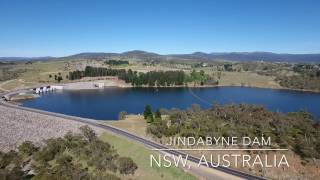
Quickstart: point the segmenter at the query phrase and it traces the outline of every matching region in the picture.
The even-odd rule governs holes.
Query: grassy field
[[[144,116],[134,115],[127,115],[126,119],[125,120],[107,121],[103,121],[102,123],[108,124],[118,128],[126,130],[135,134],[143,137],[147,137],[146,132],[146,127],[147,125],[143,117]]]
[[[22,88],[36,85],[37,84],[46,83],[50,82],[51,83],[56,82],[54,78],[54,75],[58,75],[59,72],[64,79],[66,79],[66,75],[70,74],[69,73],[68,69],[66,69],[66,62],[64,61],[36,61],[31,64],[29,63],[25,63],[21,62],[14,65],[9,66],[10,70],[13,74],[17,71],[17,77],[4,82],[0,82],[0,88],[8,90],[10,90],[18,88]],[[51,78],[49,78],[49,75],[51,75]]]
[[[196,68],[196,72],[202,70],[207,74],[211,76],[212,76],[219,81],[219,85],[224,86],[246,86],[253,87],[274,88],[280,88],[280,85],[275,81],[275,77],[271,76],[267,76],[256,74],[258,73],[251,72],[247,72],[243,71],[239,72],[235,71],[231,72],[225,71],[218,71],[214,68],[206,67],[202,67],[204,68]]]
[[[221,78],[219,82],[220,85],[225,86],[233,85],[238,86],[262,87],[271,88],[280,88],[280,85],[273,80],[276,78],[268,76],[264,76],[249,72],[223,72],[221,76]]]
[[[136,162],[138,166],[138,170],[136,172],[134,176],[125,176],[121,175],[121,179],[129,179],[150,180],[148,179],[157,180],[192,180],[196,178],[186,173],[181,169],[174,167],[167,168],[163,167],[160,168],[156,167],[150,167],[149,162],[150,164],[149,155],[152,154],[156,155],[156,152],[152,152],[152,151],[147,149],[141,144],[136,143],[114,135],[103,133],[100,138],[105,141],[106,141],[115,147],[120,155],[130,157]]]
[[[68,74],[68,70],[66,68],[65,70],[66,62],[62,61],[51,61],[49,62],[36,62],[27,66],[27,67],[29,70],[21,75],[20,78],[30,82],[37,82],[41,81],[45,82],[49,81],[50,82],[54,82],[54,75],[58,75],[58,73],[61,73],[61,75],[65,80],[65,76]],[[50,79],[49,76],[51,73],[52,77]]]
[[[60,73],[63,79],[61,82],[65,83],[70,82],[67,78],[68,72],[76,70],[76,67],[81,67],[83,68],[87,65],[98,67],[109,67],[102,62],[104,61],[88,60],[60,60],[58,61],[35,61],[31,63],[26,63],[22,62],[14,65],[10,65],[10,71],[15,72],[19,72],[17,76],[7,82],[0,82],[0,90],[10,90],[18,88],[22,88],[38,84],[49,83],[57,83],[54,77]],[[201,67],[196,69],[195,67],[196,71],[204,70],[206,74],[212,76],[219,81],[219,85],[224,86],[248,86],[253,87],[276,88],[280,88],[280,85],[274,80],[275,78],[271,76],[267,76],[259,75],[255,73],[251,72],[231,72],[223,71],[218,72],[215,67]],[[191,65],[185,64],[161,63],[152,65],[144,62],[136,61],[129,60],[130,65],[118,66],[113,66],[112,68],[123,69],[131,69],[134,71],[142,72],[155,71],[183,70],[188,73],[193,69]],[[0,76],[3,76],[3,73],[0,67]]]

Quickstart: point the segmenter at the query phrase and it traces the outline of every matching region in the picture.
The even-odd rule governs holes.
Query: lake
[[[301,92],[297,91],[254,88],[238,87],[217,87],[213,88],[161,88],[157,89],[153,88],[109,88],[94,90],[89,90],[67,91],[69,90],[51,92],[42,94],[40,98],[22,101],[22,106],[55,112],[70,115],[101,120],[113,120],[118,119],[118,113],[121,111],[126,111],[129,113],[142,114],[144,109],[145,105],[150,104],[154,112],[158,108],[176,108],[185,109],[189,107],[193,104],[198,104],[204,108],[208,108],[214,102],[222,104],[235,103],[242,103],[262,105],[273,111],[288,112],[303,110],[310,112],[319,120],[320,114],[320,93]]]

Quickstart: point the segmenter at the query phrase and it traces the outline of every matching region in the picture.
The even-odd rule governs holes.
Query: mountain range
[[[283,54],[267,52],[230,52],[212,53],[196,52],[189,54],[171,54],[163,55],[155,53],[137,50],[120,53],[115,53],[93,52],[88,52],[76,54],[70,56],[62,57],[0,57],[0,61],[38,60],[66,59],[96,59],[111,58],[116,56],[121,57],[131,58],[143,60],[193,60],[210,61],[219,60],[242,61],[259,61],[282,62],[301,62],[316,63],[320,63],[320,54]]]

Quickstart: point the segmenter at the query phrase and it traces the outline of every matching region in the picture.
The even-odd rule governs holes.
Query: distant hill
[[[218,60],[218,59],[222,60],[243,61],[260,61],[281,62],[310,62],[319,63],[320,61],[320,54],[280,54],[268,52],[241,52],[219,53],[210,53],[196,52],[192,54],[182,54],[170,55],[170,56],[187,59],[191,59],[212,60]]]
[[[133,50],[135,51],[131,51],[120,53],[82,53],[70,56],[67,58],[84,58],[91,59],[112,57],[114,56],[130,58],[145,60],[166,60],[170,59],[187,60],[204,60],[208,61],[213,60],[221,60],[242,61],[259,61],[282,62],[307,62],[320,63],[320,54],[280,54],[268,52],[241,52],[219,53],[211,53],[197,52],[190,54],[176,54],[162,55],[150,52],[143,51],[137,50]]]
[[[143,60],[157,60],[157,61],[174,59],[179,60],[202,60],[209,61],[220,60],[243,61],[258,61],[281,62],[301,62],[316,63],[320,63],[320,54],[282,54],[267,52],[233,52],[211,53],[197,52],[190,54],[176,54],[162,55],[150,52],[143,51],[139,50],[134,50],[121,53],[115,53],[93,52],[87,52],[59,58],[60,59],[100,59],[116,57],[130,58],[134,59]],[[42,60],[55,59],[55,57],[37,57],[33,58],[25,57],[0,57],[0,61],[10,61],[33,60]]]
[[[0,57],[0,61],[9,61],[7,62],[12,61],[27,61],[40,60],[44,60],[55,59],[55,57],[45,56],[47,57]]]
[[[137,50],[133,50],[135,51],[128,51],[121,54],[123,56],[124,56],[137,59],[149,60],[152,59],[159,59],[163,58],[163,56],[155,53],[143,51]]]
[[[91,52],[81,53],[65,57],[62,58],[66,58],[73,59],[75,58],[88,59],[99,59],[115,57],[117,56],[118,57],[130,58],[144,60],[154,60],[163,58],[164,56],[154,53],[144,51],[136,50],[132,50],[134,51],[129,51],[121,53],[104,53],[100,52],[94,53],[96,52]]]
[[[84,52],[86,53],[81,53],[69,56],[63,57],[62,58],[76,59],[77,58],[86,59],[90,59],[105,58],[112,56],[116,56],[120,55],[116,53],[111,53],[95,52]]]

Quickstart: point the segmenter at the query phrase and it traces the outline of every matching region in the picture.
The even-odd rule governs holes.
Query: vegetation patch
[[[119,65],[117,66],[122,65],[129,65],[129,61],[119,60],[108,60],[103,63],[110,65],[115,66]]]
[[[287,76],[281,75],[283,76],[278,76],[276,80],[279,81],[280,85],[284,87],[295,89],[299,89],[314,90],[320,91],[320,65],[304,64],[298,64],[294,65],[293,70],[296,74],[291,76]]]
[[[273,147],[291,148],[292,150],[303,158],[313,158],[320,159],[320,123],[314,120],[311,114],[304,112],[295,112],[284,114],[269,111],[265,108],[261,106],[243,104],[235,105],[235,104],[223,106],[216,104],[212,108],[206,109],[201,109],[197,104],[185,111],[174,109],[165,112],[170,116],[166,119],[156,118],[147,126],[147,131],[158,138],[174,136],[189,137],[251,137],[251,138],[264,136],[273,138]],[[150,120],[150,115],[146,118]]]
[[[0,177],[7,179],[34,179],[38,180],[45,179],[110,179],[114,180],[118,179],[122,176],[129,176],[134,175],[139,166],[129,157],[121,157],[118,153],[116,149],[107,142],[100,140],[96,135],[94,131],[87,126],[80,127],[81,133],[77,134],[68,133],[63,138],[49,139],[45,141],[45,145],[42,147],[37,147],[31,142],[27,141],[21,144],[18,148],[18,152],[12,151],[6,153],[0,152]]]

